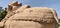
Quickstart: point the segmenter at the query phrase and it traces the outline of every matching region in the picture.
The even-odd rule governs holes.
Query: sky
[[[56,11],[59,19],[60,17],[60,0],[0,0],[0,6],[4,7],[3,8],[3,9],[8,6],[8,5],[10,2],[17,1],[23,4],[23,5],[27,4],[31,6],[32,7],[43,7],[54,8]]]

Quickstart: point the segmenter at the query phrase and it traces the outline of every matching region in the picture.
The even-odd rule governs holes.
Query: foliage
[[[60,20],[59,18],[59,23],[57,24],[59,24],[58,28],[60,28]]]
[[[0,21],[6,16],[7,12],[5,10],[1,12],[0,15]]]
[[[4,8],[3,10],[1,6],[0,8],[0,12],[4,11]]]
[[[5,17],[7,13],[6,10],[2,9],[2,7],[0,7],[0,21]]]

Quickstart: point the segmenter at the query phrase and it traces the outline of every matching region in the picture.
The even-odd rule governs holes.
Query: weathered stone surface
[[[7,9],[7,13],[8,12],[6,16],[0,23],[0,27],[3,28],[57,28],[58,27],[57,22],[58,24],[58,20],[56,12],[51,8],[43,7],[31,7],[31,9],[29,5],[27,5],[19,6],[22,5],[17,3],[19,2],[13,2],[11,5],[10,3]],[[10,9],[9,10],[9,8],[10,8]]]

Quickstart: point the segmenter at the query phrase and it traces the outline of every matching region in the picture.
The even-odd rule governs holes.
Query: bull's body
[[[3,21],[0,22],[0,27],[2,27],[3,28],[4,27],[4,28],[57,28],[58,25],[57,24],[58,23],[58,19],[57,18],[56,12],[52,8],[46,8],[46,7],[32,7],[31,9],[28,5],[20,6],[21,4],[20,5],[16,5],[16,3],[9,5],[10,9],[8,8],[7,12],[8,11],[8,13],[7,14]],[[17,8],[14,10],[14,8],[12,8],[13,5],[19,8]],[[14,4],[15,4],[15,5]],[[19,7],[18,6],[19,6]]]

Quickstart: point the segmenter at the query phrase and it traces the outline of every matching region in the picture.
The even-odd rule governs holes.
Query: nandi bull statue
[[[23,5],[22,7],[22,4],[17,2],[18,1],[14,2],[13,2],[8,5],[8,8],[6,8],[7,14],[4,19],[0,22],[0,28],[58,28],[58,18],[56,13],[54,9],[45,7],[31,7],[28,5]]]

